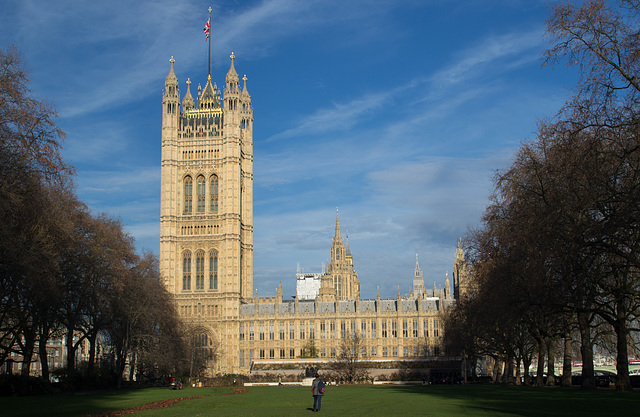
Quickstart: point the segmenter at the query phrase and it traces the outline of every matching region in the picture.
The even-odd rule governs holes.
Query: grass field
[[[633,416],[640,414],[640,392],[620,393],[610,390],[587,392],[576,389],[517,387],[477,385],[385,386],[362,385],[329,387],[323,401],[321,414],[348,416],[530,416],[599,416],[610,415]],[[222,395],[231,393],[230,388],[187,388],[181,391],[171,391],[165,388],[157,388],[50,396],[0,398],[0,416],[80,416],[124,409],[171,398],[205,396],[197,399],[186,399],[169,408],[137,412],[136,416],[298,416],[309,415],[313,401],[309,387],[250,387],[247,392],[236,395]]]

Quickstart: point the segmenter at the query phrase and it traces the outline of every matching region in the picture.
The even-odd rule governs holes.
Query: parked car
[[[615,384],[617,377],[616,373],[610,371],[602,370],[596,370],[594,371],[596,382],[596,387],[609,387],[613,383]],[[581,385],[584,379],[581,371],[572,373],[572,385]]]

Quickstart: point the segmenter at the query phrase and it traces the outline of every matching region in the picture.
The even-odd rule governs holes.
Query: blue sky
[[[347,232],[364,299],[375,297],[377,287],[384,298],[409,293],[417,253],[427,286],[442,285],[453,264],[457,243],[470,227],[477,227],[492,190],[492,174],[508,165],[520,142],[534,137],[537,120],[555,115],[577,79],[572,67],[542,67],[541,55],[548,44],[543,34],[548,2],[531,0],[304,0],[221,1],[171,0],[98,2],[77,0],[0,0],[0,48],[17,45],[31,69],[32,94],[50,100],[59,110],[59,125],[67,134],[63,155],[77,170],[77,193],[93,210],[121,218],[138,246],[158,253],[161,123],[161,98],[172,55],[183,95],[187,79],[205,85],[207,70],[207,47],[202,30],[212,6],[212,77],[221,87],[234,51],[238,74],[247,76],[254,109],[254,286],[260,295],[274,294],[280,281],[286,297],[294,294],[297,264],[305,272],[320,272],[328,259],[338,206],[343,235]]]

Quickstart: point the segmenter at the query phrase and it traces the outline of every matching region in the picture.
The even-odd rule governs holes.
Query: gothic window
[[[205,180],[203,176],[199,176],[197,179],[197,212],[202,213],[205,211]]]
[[[191,177],[187,176],[184,180],[184,214],[188,214],[192,212],[192,181]]]
[[[204,290],[204,264],[205,260],[204,256],[206,255],[201,251],[196,254],[196,290]]]
[[[285,326],[282,322],[282,324],[280,324],[280,340],[285,340]],[[281,356],[284,357],[284,356],[285,355]]]
[[[270,323],[269,332],[269,340],[275,340],[274,337],[274,324],[272,323]]]
[[[435,337],[439,337],[439,323],[438,319],[434,319],[433,326],[433,336]]]
[[[387,338],[387,323],[386,321],[382,321],[382,336],[383,338]]]
[[[366,338],[367,336],[367,330],[366,321],[362,321],[361,324],[361,336],[362,338]]]
[[[242,322],[239,326],[239,339],[240,341],[244,341],[245,339],[245,327],[243,323]]]
[[[310,323],[309,326],[309,338],[311,339],[315,339],[315,323]]]
[[[265,326],[262,322],[260,325],[260,336],[259,334],[260,339],[258,340],[265,340]]]
[[[423,332],[424,337],[429,337],[429,323],[427,319],[426,318],[423,322],[423,328],[424,334]]]
[[[254,324],[250,324],[249,329],[249,340],[252,341],[254,340]]]
[[[218,290],[218,256],[216,251],[211,251],[209,257],[209,290]]]
[[[203,333],[194,335],[194,340],[195,352],[196,356],[202,359],[207,360],[211,359],[213,356],[212,347],[212,340],[209,339],[207,333]]]
[[[407,320],[403,320],[403,337],[408,337],[408,324]]]
[[[183,256],[183,290],[191,290],[191,252],[185,252]]]
[[[210,183],[210,211],[213,213],[217,213],[219,208],[219,189],[218,191],[219,184],[219,180],[216,174],[211,176]]]
[[[392,333],[391,337],[397,337],[397,323],[394,319],[392,322]]]
[[[290,340],[294,340],[295,339],[295,335],[294,324],[292,323],[290,323],[289,328],[289,338]]]

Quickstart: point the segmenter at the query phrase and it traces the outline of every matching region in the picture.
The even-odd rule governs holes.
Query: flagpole
[[[208,10],[209,12],[209,21],[208,19],[209,25],[209,34],[208,38],[209,42],[208,48],[209,46],[209,50],[208,69],[208,74],[210,79],[211,71],[211,23],[211,15],[212,9],[210,6]]]

